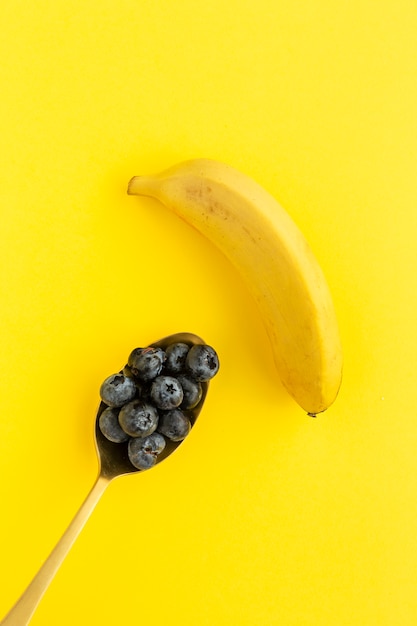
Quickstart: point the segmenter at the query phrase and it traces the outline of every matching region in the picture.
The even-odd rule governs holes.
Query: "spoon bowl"
[[[61,538],[19,599],[0,623],[0,626],[27,626],[33,614],[52,580],[105,490],[111,481],[120,476],[145,471],[135,468],[128,458],[128,443],[114,443],[108,440],[102,433],[99,426],[99,420],[100,416],[107,406],[104,402],[100,402],[95,421],[95,443],[99,466],[97,478],[85,500]],[[205,343],[199,336],[189,333],[178,333],[166,337],[150,345],[164,350],[173,343],[185,343],[190,346]],[[203,406],[208,390],[209,382],[202,382],[202,395],[197,405],[191,410],[187,411],[192,427],[193,426]],[[178,448],[182,441],[175,442],[168,439],[165,448],[157,457],[156,465],[169,456]]]
[[[95,441],[97,453],[99,461],[99,475],[110,480],[122,475],[139,472],[145,470],[140,470],[133,466],[128,458],[127,443],[114,443],[108,440],[102,433],[99,427],[99,419],[101,414],[108,406],[102,401],[99,406],[95,423]],[[151,344],[150,347],[160,348],[164,350],[170,345],[174,343],[184,343],[190,346],[199,344],[203,345],[204,341],[198,336],[191,333],[176,333]],[[209,382],[202,382],[202,396],[199,402],[193,409],[188,411],[188,415],[192,426],[194,426],[203,406],[208,390]],[[183,441],[175,442],[168,440],[164,449],[158,456],[156,463],[157,464],[172,454]]]

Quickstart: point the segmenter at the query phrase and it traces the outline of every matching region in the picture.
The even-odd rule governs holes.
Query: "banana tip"
[[[135,195],[135,184],[137,181],[139,177],[137,176],[135,176],[131,178],[128,184],[127,190],[127,194],[130,195]]]

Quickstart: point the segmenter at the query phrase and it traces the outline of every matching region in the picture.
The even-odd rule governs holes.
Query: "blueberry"
[[[200,382],[204,382],[213,378],[218,371],[219,367],[219,361],[217,353],[211,346],[204,344],[198,344],[191,347],[187,355],[185,365],[188,371],[194,379]]]
[[[151,381],[159,375],[162,369],[166,356],[165,352],[160,348],[148,347],[146,348],[137,348],[132,351],[128,359],[128,366],[132,374],[143,381]]]
[[[125,433],[121,427],[118,420],[118,414],[119,410],[112,407],[107,407],[101,414],[99,420],[99,426],[100,430],[105,437],[109,440],[115,443],[121,443],[127,441],[129,438],[128,434]]]
[[[183,391],[180,384],[176,378],[169,376],[158,376],[151,385],[150,394],[150,398],[158,409],[168,410],[179,406],[183,399]]]
[[[185,360],[188,352],[190,348],[187,344],[179,342],[180,343],[174,343],[170,345],[166,348],[166,357],[165,367],[168,372],[175,375],[180,373],[184,368]]]
[[[157,460],[157,457],[165,447],[166,443],[164,437],[160,434],[155,432],[150,435],[143,438],[131,438],[128,445],[128,456],[130,461],[137,469],[144,470],[149,469],[154,466]]]
[[[136,377],[134,375],[131,369],[127,363],[122,370],[123,375],[134,380],[136,387],[137,393],[137,397],[143,398],[146,397],[148,390],[148,383],[141,381]]]
[[[188,417],[179,409],[174,409],[161,414],[158,426],[158,431],[173,441],[177,442],[183,440],[188,434],[191,428],[191,423]]]
[[[151,434],[157,427],[159,416],[155,407],[143,400],[139,399],[136,399],[122,407],[119,416],[119,422],[124,432],[133,437],[144,437]]]
[[[187,375],[180,374],[177,378],[183,390],[183,400],[181,404],[180,403],[180,408],[185,410],[192,409],[199,403],[202,397],[203,390],[201,383],[186,376]]]
[[[136,387],[135,383],[132,379],[121,374],[113,374],[104,380],[100,389],[100,396],[103,402],[109,406],[114,407],[119,407],[133,399],[136,394]]]

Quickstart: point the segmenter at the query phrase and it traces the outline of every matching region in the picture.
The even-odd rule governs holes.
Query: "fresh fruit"
[[[183,390],[177,379],[171,376],[158,376],[152,383],[150,391],[150,397],[154,404],[158,409],[167,410],[172,409],[179,406],[183,399]]]
[[[129,440],[129,436],[121,427],[119,423],[118,416],[119,410],[113,407],[109,407],[101,413],[99,420],[99,426],[102,433],[108,440],[118,444]]]
[[[98,415],[96,434],[108,441],[107,445],[116,446],[124,459],[128,458],[135,469],[143,470],[148,469],[167,456],[177,447],[190,431],[202,407],[208,388],[208,381],[202,382],[195,380],[186,364],[186,358],[195,344],[205,348],[198,353],[216,355],[216,373],[218,368],[218,357],[214,350],[195,335],[187,333],[177,333],[145,348],[135,348],[128,357],[128,362],[119,374],[115,374],[105,379],[100,389],[102,401]]]
[[[176,442],[184,439],[188,434],[191,428],[191,424],[189,418],[179,409],[173,409],[162,414],[161,414],[157,430],[171,440]]]
[[[207,381],[214,377],[219,368],[219,362],[218,357],[215,351],[211,346],[205,345],[195,345],[190,348],[185,361],[185,368],[196,381],[201,382]]]
[[[174,375],[180,373],[184,367],[186,357],[190,347],[186,344],[182,342],[178,342],[170,345],[166,350],[166,357],[165,368],[169,373]]]
[[[314,415],[327,409],[335,400],[341,383],[342,371],[342,352],[336,315],[329,289],[322,271],[305,238],[293,221],[272,195],[251,179],[228,165],[210,159],[194,159],[177,165],[157,175],[133,177],[129,182],[128,193],[156,198],[211,240],[224,253],[240,272],[258,305],[269,336],[278,373],[288,392],[303,409]]]
[[[130,461],[137,469],[144,470],[149,469],[156,464],[158,455],[162,452],[166,444],[164,437],[160,434],[156,432],[143,438],[131,438],[128,445],[128,456]]]
[[[190,378],[192,377],[181,374],[177,378],[183,390],[183,400],[180,405],[180,409],[188,410],[194,408],[199,402],[202,396],[203,391],[201,383]]]
[[[122,429],[131,437],[143,437],[151,434],[156,428],[158,424],[159,415],[155,407],[151,404],[140,399],[135,399],[122,407],[119,414],[119,422]]]
[[[133,350],[128,359],[128,365],[133,376],[137,377],[146,383],[158,376],[162,369],[166,356],[165,352],[161,348],[148,347],[146,348],[137,348]]]
[[[133,399],[136,394],[136,387],[134,382],[131,378],[127,377],[122,374],[113,374],[104,380],[100,389],[100,395],[103,402],[112,407],[119,407]]]

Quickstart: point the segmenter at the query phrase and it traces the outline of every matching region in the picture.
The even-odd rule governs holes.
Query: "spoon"
[[[78,511],[59,541],[21,596],[0,623],[0,626],[23,626],[27,625],[48,587],[75,541],[110,482],[120,476],[136,473],[142,471],[133,466],[128,457],[126,444],[113,443],[104,437],[99,428],[99,418],[106,406],[102,401],[98,409],[95,424],[95,443],[99,466],[97,478],[91,489]],[[170,344],[180,342],[190,345],[203,344],[203,340],[196,335],[189,333],[177,333],[155,342],[150,346],[166,349]],[[188,413],[193,426],[204,403],[208,388],[208,382],[202,382],[203,393],[199,403]],[[160,462],[172,453],[182,442],[167,441],[166,447],[157,458],[156,464]]]

